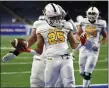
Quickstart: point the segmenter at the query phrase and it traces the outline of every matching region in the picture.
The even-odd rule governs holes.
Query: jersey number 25
[[[48,37],[47,35],[48,39],[48,42],[50,45],[53,44],[61,43],[65,41],[64,32],[60,31],[55,31],[57,32],[52,32],[48,33]]]

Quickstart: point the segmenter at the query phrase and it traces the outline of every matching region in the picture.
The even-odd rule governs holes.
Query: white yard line
[[[32,62],[16,62],[14,63],[1,63],[1,65],[16,65],[27,64],[32,64]]]
[[[19,56],[17,57],[15,57],[21,60],[22,59],[33,59],[33,57],[27,56],[29,57],[25,57],[21,56],[22,57]]]
[[[1,50],[5,50],[14,49],[13,47],[0,47]]]
[[[14,59],[21,59],[19,60],[28,59],[33,59],[33,58],[29,56],[30,57],[22,57],[24,56],[20,57],[19,56]]]
[[[18,74],[28,74],[32,72],[30,71],[23,71],[21,72],[2,72],[0,73],[1,75],[5,75]],[[94,69],[94,71],[108,71],[108,69]],[[79,71],[80,70],[75,70],[75,72]]]
[[[32,64],[32,62],[17,62],[9,63],[5,62],[7,63],[1,63],[1,65],[15,65],[28,64]],[[108,62],[107,58],[106,60],[98,60],[98,63]],[[74,61],[74,63],[78,63],[78,61]]]
[[[94,86],[94,88],[97,86],[107,86],[109,85],[105,83],[106,84],[92,84],[89,86]],[[76,87],[82,87],[82,85],[76,85]],[[100,87],[100,88],[101,88],[102,87]]]

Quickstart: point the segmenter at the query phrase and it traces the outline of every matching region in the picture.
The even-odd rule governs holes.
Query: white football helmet
[[[45,6],[43,13],[44,13],[45,18],[49,25],[53,26],[57,26],[56,27],[60,25],[62,20],[62,13],[59,8],[59,6],[53,3],[49,3],[49,4]]]
[[[87,17],[90,22],[93,22],[97,20],[99,16],[99,10],[95,7],[90,7],[86,12]]]
[[[80,15],[76,17],[77,22],[79,22],[79,23],[83,20],[83,16]]]
[[[45,20],[45,16],[44,15],[40,15],[38,18],[38,20]]]

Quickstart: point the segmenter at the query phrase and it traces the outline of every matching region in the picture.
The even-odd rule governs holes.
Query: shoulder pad
[[[103,26],[104,27],[106,28],[106,21],[104,20],[99,20],[102,22],[100,22]]]
[[[44,24],[46,24],[46,21],[38,20],[40,21],[35,21],[33,24],[33,28],[36,28]]]
[[[64,24],[64,28],[67,29],[73,30],[73,27],[71,23],[69,22],[65,22]]]
[[[39,33],[41,33],[47,31],[47,30],[49,26],[48,24],[44,24],[46,25],[39,26],[37,29],[36,34]]]

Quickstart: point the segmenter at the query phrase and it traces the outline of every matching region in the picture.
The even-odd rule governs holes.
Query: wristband
[[[8,52],[11,53],[12,53],[17,56],[19,55],[19,51],[15,50],[13,51]]]

